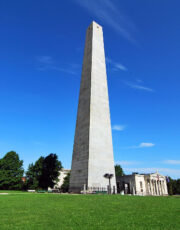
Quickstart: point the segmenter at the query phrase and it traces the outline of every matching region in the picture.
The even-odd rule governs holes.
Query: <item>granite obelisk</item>
[[[102,27],[93,21],[87,30],[86,35],[83,64],[80,90],[78,110],[74,142],[69,191],[72,192],[80,192],[86,185],[86,189],[99,190],[106,190],[109,182],[103,175],[107,173],[114,175],[111,181],[111,188],[116,187],[113,152],[111,127],[109,107],[109,103],[107,81],[105,58],[104,48],[103,33]]]

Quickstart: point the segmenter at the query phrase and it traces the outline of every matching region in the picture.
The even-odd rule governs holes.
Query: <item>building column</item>
[[[159,186],[159,181],[156,180],[157,190],[157,195],[159,196],[160,195]]]
[[[160,194],[158,195],[162,195],[161,186],[161,181],[159,179],[159,192]]]
[[[156,180],[154,180],[155,190],[155,195],[158,195],[157,188],[157,184]]]
[[[157,195],[159,196],[160,195],[159,192],[159,181],[158,180],[156,181],[157,187]]]
[[[167,189],[166,191],[167,186],[166,188],[167,184],[166,186],[166,181],[163,181],[163,184],[164,194],[167,194]]]
[[[151,181],[152,185],[152,195],[154,195],[154,181],[153,180]]]
[[[160,195],[160,191],[159,184],[159,180],[156,181],[157,185],[157,193],[159,197]]]
[[[165,194],[169,195],[168,194],[167,185],[166,180],[165,178],[164,183],[164,188]]]
[[[151,179],[149,181],[150,193],[151,196],[152,194],[152,190]]]
[[[160,179],[159,182],[160,195],[162,195],[162,194],[161,181]]]
[[[154,180],[152,180],[152,195],[155,195],[155,191]]]
[[[158,182],[159,194],[160,195],[162,195],[161,191],[161,187],[160,180]]]
[[[150,182],[147,182],[147,186],[148,194],[146,195],[150,195],[151,194],[150,187]]]
[[[163,195],[163,191],[162,184],[162,179],[160,182],[161,194],[162,195]]]
[[[164,185],[164,180],[163,180],[161,186],[162,186],[162,190],[163,196],[165,194]]]
[[[165,194],[164,187],[164,182],[163,180],[161,186],[162,184],[162,190],[163,196]]]

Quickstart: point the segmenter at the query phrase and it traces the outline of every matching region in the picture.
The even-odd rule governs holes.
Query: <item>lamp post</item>
[[[104,177],[108,179],[109,181],[109,189],[108,194],[111,194],[111,181],[110,181],[113,176],[113,174],[106,173],[105,175],[104,173]]]

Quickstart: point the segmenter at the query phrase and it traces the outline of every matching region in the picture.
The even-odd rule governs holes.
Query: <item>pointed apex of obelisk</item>
[[[94,26],[102,28],[102,26],[98,24],[98,23],[93,20],[89,26],[88,28],[91,27],[96,27]]]

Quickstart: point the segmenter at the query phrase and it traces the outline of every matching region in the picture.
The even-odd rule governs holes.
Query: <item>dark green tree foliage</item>
[[[70,171],[64,179],[64,181],[61,187],[61,191],[64,192],[68,192],[69,188],[70,175]]]
[[[121,166],[117,164],[115,166],[115,170],[116,178],[117,176],[121,176],[125,175],[125,174]]]
[[[28,170],[26,173],[26,180],[27,188],[31,189],[35,189],[40,188],[39,182],[42,175],[43,166],[44,158],[45,157],[40,157],[35,163],[34,165],[33,163],[29,165]]]
[[[169,176],[168,179],[167,185],[168,191],[169,196],[170,195],[173,195],[173,178],[172,180]]]
[[[175,180],[169,177],[168,178],[168,184],[167,182],[168,190],[168,194],[171,195],[180,195],[180,179]]]
[[[46,189],[49,187],[51,187],[52,188],[57,181],[58,179],[60,169],[61,171],[62,166],[60,161],[58,161],[58,158],[56,154],[50,154],[46,157],[41,157],[34,163],[36,164],[30,164],[28,170],[26,174],[27,180],[27,187],[31,189]]]
[[[43,164],[42,173],[40,177],[39,184],[41,188],[46,189],[49,187],[53,188],[57,181],[57,179],[59,175],[59,171],[60,171],[62,167],[61,162],[58,161],[58,158],[56,154],[51,154],[44,158]]]
[[[175,194],[176,194],[180,195],[180,179],[177,179],[176,182],[176,187]]]
[[[23,161],[19,159],[19,157],[17,153],[13,151],[9,151],[1,160],[0,158],[0,189],[15,190],[17,189],[18,190],[22,188],[22,179],[24,170],[23,169]]]

